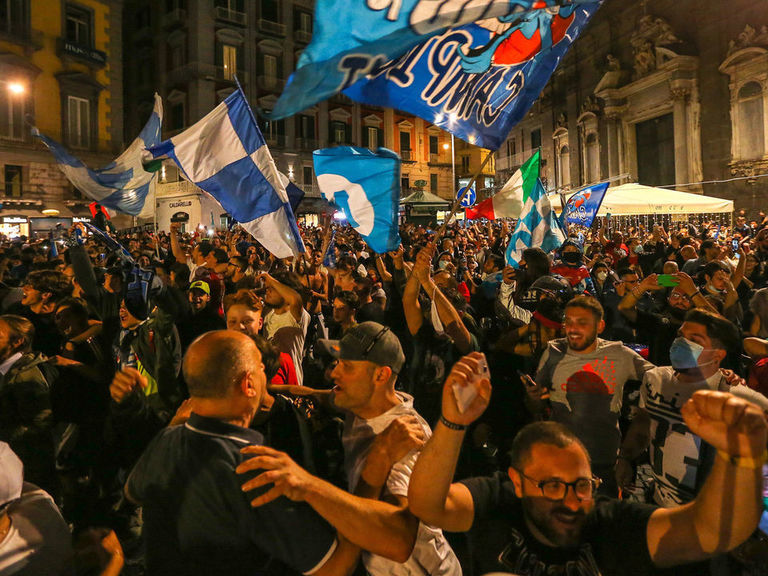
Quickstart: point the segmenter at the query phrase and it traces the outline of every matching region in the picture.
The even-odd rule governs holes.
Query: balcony
[[[286,34],[286,26],[280,23],[271,21],[270,20],[260,19],[259,22],[259,31],[272,35],[283,36],[283,38]]]
[[[318,148],[318,140],[311,138],[297,137],[295,140],[295,148],[303,150],[314,150]]]
[[[264,134],[265,140],[268,146],[284,147],[285,145],[286,138],[284,134]]]
[[[103,68],[107,62],[107,56],[105,52],[73,42],[65,38],[57,38],[57,55],[60,57],[71,57],[92,67]]]
[[[189,63],[184,65],[179,66],[172,69],[167,73],[166,80],[167,85],[175,86],[186,85],[195,75],[192,67]]]
[[[294,40],[297,42],[307,44],[311,41],[312,34],[311,32],[299,29],[294,31]]]
[[[271,76],[261,75],[257,77],[257,84],[259,88],[266,90],[272,90],[277,91],[282,90],[287,80]]]
[[[300,187],[305,193],[306,197],[320,198],[321,196],[320,191],[318,186],[311,184],[301,184]]]
[[[218,20],[242,26],[247,26],[247,13],[241,12],[222,6],[217,6],[215,9],[215,18]]]
[[[415,162],[415,155],[413,151],[409,149],[405,150],[401,150],[400,154],[402,161],[407,162]]]
[[[187,15],[186,10],[177,8],[166,13],[162,15],[161,21],[162,27],[167,28],[172,27],[178,25],[183,25],[186,21]]]
[[[238,70],[233,73],[229,68],[221,66],[215,66],[215,76],[216,80],[230,82],[235,83],[235,74],[239,82],[245,84],[248,80],[247,73],[243,70]]]

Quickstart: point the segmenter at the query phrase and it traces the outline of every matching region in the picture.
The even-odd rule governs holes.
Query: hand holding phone
[[[659,286],[672,288],[679,285],[679,280],[673,275],[663,274],[657,275],[657,283]]]
[[[486,379],[490,380],[490,374],[485,355],[481,353],[478,362],[479,365],[477,371],[473,374],[469,385],[463,386],[457,382],[452,383],[452,388],[459,412],[463,414],[472,403],[478,394],[477,385],[481,380]]]

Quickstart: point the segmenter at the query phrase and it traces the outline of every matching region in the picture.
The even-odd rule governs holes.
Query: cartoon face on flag
[[[569,47],[599,7],[602,0],[526,0],[459,2],[424,0],[317,0],[315,14],[315,34],[310,45],[304,52],[271,116],[276,119],[290,116],[340,91],[358,102],[399,109],[417,115],[473,144],[493,149],[499,148],[511,128],[522,118],[536,99]],[[350,35],[348,22],[355,22],[355,35]],[[347,16],[342,19],[337,16],[341,11]]]
[[[320,191],[326,200],[343,210],[349,223],[366,241],[375,252],[380,253],[395,249],[399,246],[400,240],[397,225],[398,204],[400,193],[400,159],[397,154],[381,147],[375,152],[365,148],[337,147],[313,152],[314,165]]]
[[[565,207],[566,219],[569,224],[577,224],[589,228],[594,220],[595,216],[600,208],[607,189],[609,185],[608,183],[599,183],[580,190],[570,197]]]

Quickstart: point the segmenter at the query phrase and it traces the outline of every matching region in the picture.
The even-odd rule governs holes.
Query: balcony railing
[[[242,83],[247,83],[248,79],[246,71],[241,70],[233,71],[226,67],[220,66],[215,66],[215,76],[217,80],[221,80],[233,82],[235,81],[235,74],[238,80]]]
[[[403,161],[411,161],[412,159],[412,154],[413,154],[412,150],[401,150],[400,156]]]
[[[301,43],[308,43],[311,41],[312,33],[308,31],[302,30],[294,30],[294,41]]]
[[[280,36],[286,36],[286,26],[283,24],[269,20],[261,19],[259,21],[259,31]]]
[[[306,197],[315,197],[319,198],[321,196],[320,192],[319,187],[313,184],[301,184],[300,187],[305,193]]]
[[[215,9],[215,19],[228,22],[243,26],[247,26],[247,13],[241,12],[227,8],[228,7],[217,6]]]
[[[311,138],[297,137],[295,140],[295,148],[303,150],[314,150],[318,148],[318,140]]]
[[[162,15],[161,21],[163,27],[169,27],[178,24],[184,23],[186,20],[186,10],[177,8],[166,13]]]
[[[285,86],[286,80],[272,76],[261,75],[257,77],[257,83],[259,88],[267,90],[281,90]]]
[[[285,146],[286,138],[284,134],[268,134],[264,135],[268,146]]]

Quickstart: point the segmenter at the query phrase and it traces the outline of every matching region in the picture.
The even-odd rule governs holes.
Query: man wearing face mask
[[[688,311],[695,307],[705,309],[714,313],[716,311],[686,273],[681,272],[673,275],[677,285],[670,291],[665,309],[660,313],[645,311],[638,307],[638,303],[648,291],[664,289],[658,282],[658,275],[652,274],[643,279],[639,284],[627,292],[617,308],[638,331],[638,340],[649,345],[648,360],[659,367],[669,365],[669,349]]]
[[[688,312],[676,338],[670,348],[671,365],[657,367],[645,373],[641,390],[639,409],[625,437],[616,468],[617,484],[627,486],[633,479],[632,464],[646,448],[650,448],[651,474],[654,481],[652,499],[658,506],[675,507],[691,501],[695,498],[713,462],[715,451],[689,430],[683,419],[681,408],[697,390],[718,390],[742,397],[768,411],[768,399],[746,386],[731,386],[730,381],[735,381],[733,374],[719,368],[729,351],[739,347],[738,331],[733,324],[721,316],[705,310],[695,309]]]

